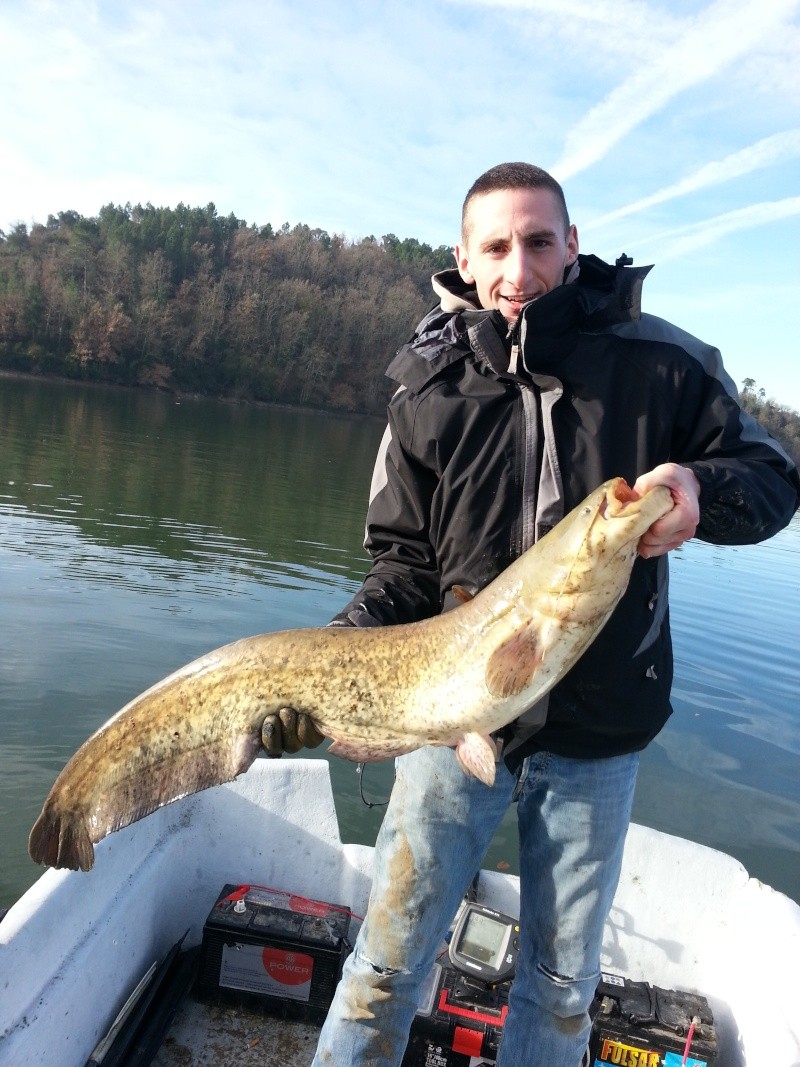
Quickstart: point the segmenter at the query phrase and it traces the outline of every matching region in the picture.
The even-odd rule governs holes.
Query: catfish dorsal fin
[[[452,594],[459,603],[464,604],[473,600],[475,595],[463,586],[457,584],[452,587]]]
[[[521,626],[492,653],[486,668],[486,683],[490,693],[497,698],[507,698],[518,695],[530,684],[543,659],[543,654],[536,629],[530,621],[528,624]]]

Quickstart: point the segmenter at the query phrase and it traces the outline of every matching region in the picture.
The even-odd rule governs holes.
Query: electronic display
[[[506,980],[514,975],[518,951],[519,920],[472,902],[465,904],[456,922],[450,942],[449,955],[451,963],[465,974],[470,974],[483,981],[491,983]]]

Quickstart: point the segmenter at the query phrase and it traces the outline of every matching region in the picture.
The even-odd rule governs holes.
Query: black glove
[[[323,742],[324,736],[316,729],[310,716],[293,708],[283,707],[276,713],[266,716],[261,729],[263,747],[270,758],[279,758],[285,752],[294,753],[303,748],[315,748]]]

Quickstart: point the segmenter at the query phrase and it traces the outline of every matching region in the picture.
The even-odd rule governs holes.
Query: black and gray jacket
[[[511,336],[500,312],[480,310],[455,269],[435,276],[434,287],[442,302],[423,319],[411,341],[400,349],[386,373],[400,385],[388,407],[388,424],[374,470],[365,544],[374,561],[360,591],[333,622],[362,626],[414,621],[451,608],[455,585],[477,592],[607,478],[622,476],[632,485],[639,475],[668,460],[691,467],[701,484],[699,539],[721,544],[745,544],[768,538],[787,524],[800,502],[799,474],[785,452],[737,403],[736,392],[717,351],[660,319],[640,313],[641,286],[648,268],[612,267],[593,257],[581,257],[568,282],[525,307]],[[510,728],[504,747],[510,763],[539,748],[574,757],[602,757],[640,750],[655,736],[671,713],[669,698],[673,670],[667,599],[667,561],[637,559],[628,590],[597,640],[544,701]]]

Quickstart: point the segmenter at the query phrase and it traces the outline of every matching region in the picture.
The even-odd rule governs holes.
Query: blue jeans
[[[638,767],[637,754],[602,760],[574,760],[540,752],[526,760],[517,778],[501,763],[492,789],[464,774],[451,749],[427,747],[396,760],[396,781],[375,848],[373,883],[367,915],[342,976],[321,1035],[312,1067],[399,1067],[421,990],[443,938],[510,802],[517,799],[520,840],[521,946],[497,1067],[579,1067],[590,1033],[588,1011],[598,979],[603,929],[617,885]]]

